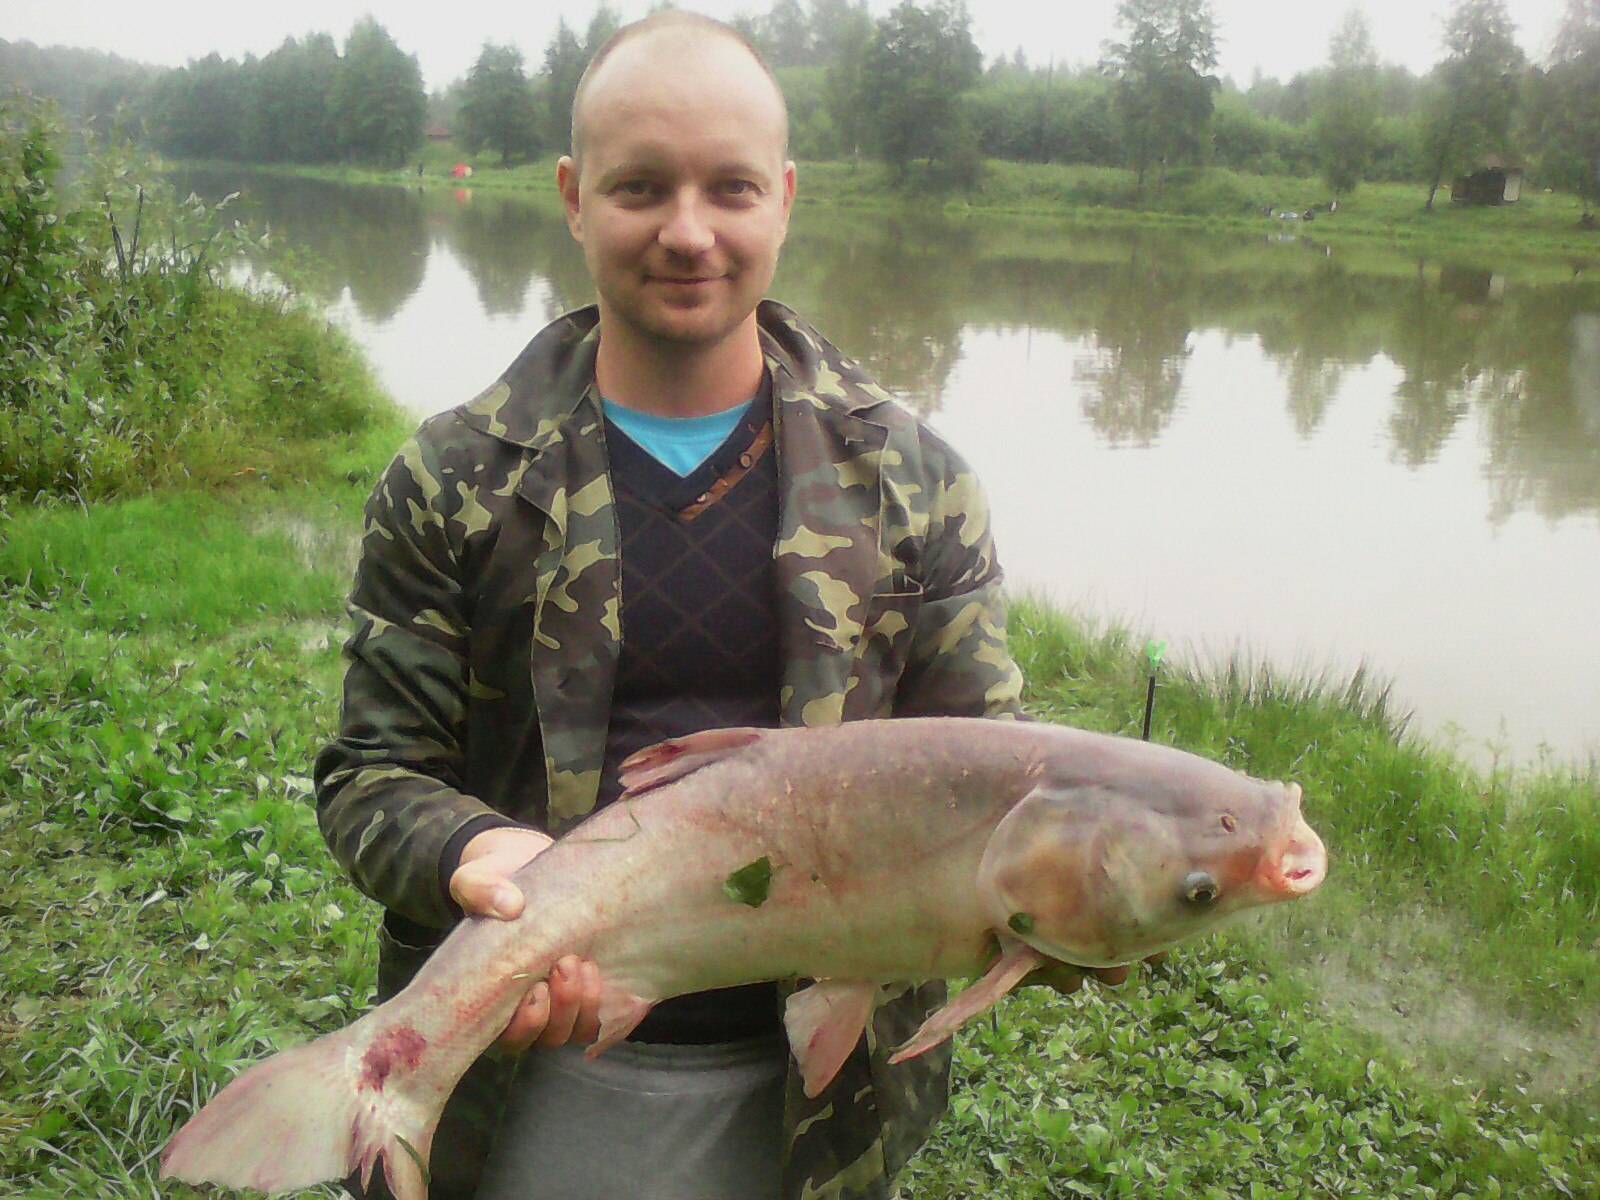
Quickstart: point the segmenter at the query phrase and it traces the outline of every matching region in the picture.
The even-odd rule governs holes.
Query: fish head
[[[1301,814],[1301,788],[1296,784],[1264,782],[1210,763],[1208,769],[1039,787],[1005,816],[989,840],[979,872],[980,896],[995,926],[1055,959],[1093,968],[1132,962],[1207,932],[1241,911],[1306,896],[1320,886],[1327,872],[1327,850]]]

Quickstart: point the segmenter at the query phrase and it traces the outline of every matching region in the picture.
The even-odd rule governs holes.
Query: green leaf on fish
[[[1033,930],[1035,922],[1031,914],[1021,911],[1012,914],[1008,920],[1009,927],[1016,933],[1025,935]]]
[[[723,891],[729,898],[753,908],[759,908],[769,896],[773,872],[772,865],[769,858],[765,855],[729,875],[723,884]]]

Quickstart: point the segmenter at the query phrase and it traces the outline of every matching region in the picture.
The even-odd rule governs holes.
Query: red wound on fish
[[[415,1069],[427,1047],[427,1039],[408,1026],[400,1026],[380,1033],[362,1058],[362,1072],[357,1085],[373,1090],[382,1090],[387,1078],[396,1067],[407,1070]]]

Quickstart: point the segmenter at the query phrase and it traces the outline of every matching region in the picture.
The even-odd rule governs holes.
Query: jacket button
[[[709,499],[709,493],[702,493],[697,499],[696,503],[706,503]]]
[[[739,458],[739,462],[742,467],[749,468],[752,464],[753,460],[749,453],[742,453]]]

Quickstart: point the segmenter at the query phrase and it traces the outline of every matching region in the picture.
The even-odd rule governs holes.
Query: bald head
[[[779,157],[787,158],[788,110],[774,74],[752,44],[734,28],[702,14],[668,9],[623,27],[600,48],[583,72],[574,97],[571,122],[571,155],[579,166],[597,114],[636,92],[641,81],[668,86],[675,80],[694,87],[712,86],[745,91],[752,104],[771,110],[764,114],[774,120],[779,130]]]

